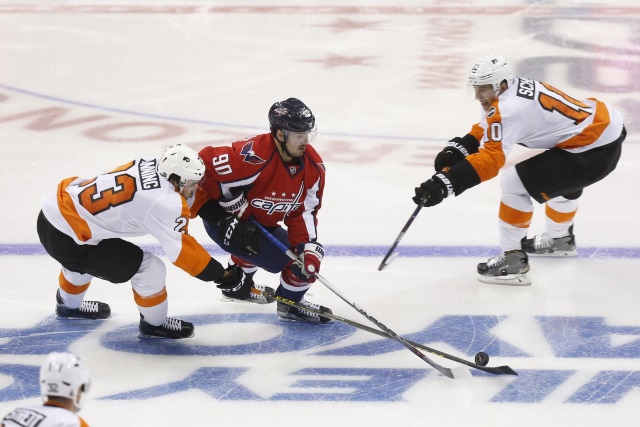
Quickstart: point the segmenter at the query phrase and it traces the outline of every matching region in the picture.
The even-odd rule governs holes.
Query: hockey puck
[[[475,362],[476,364],[481,366],[485,366],[488,364],[489,360],[489,356],[487,353],[483,352],[478,352],[475,356]]]

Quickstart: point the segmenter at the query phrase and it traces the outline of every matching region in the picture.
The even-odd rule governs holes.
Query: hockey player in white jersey
[[[193,323],[167,317],[168,299],[165,283],[166,270],[163,262],[156,256],[127,241],[122,238],[151,234],[157,238],[169,260],[189,274],[199,279],[218,283],[218,287],[235,286],[239,273],[236,267],[226,269],[205,250],[188,232],[190,212],[189,205],[194,199],[205,170],[203,162],[194,150],[180,144],[167,148],[160,158],[138,158],[111,171],[90,179],[74,177],[63,180],[55,191],[44,196],[37,226],[40,240],[47,252],[62,265],[59,279],[56,314],[63,318],[104,319],[110,317],[111,311],[107,303],[83,300],[94,276],[115,283],[131,281],[135,301],[140,313],[139,329],[142,337],[186,338],[194,335]]]
[[[88,427],[87,422],[76,414],[81,410],[86,395],[89,391],[91,381],[88,370],[80,358],[71,353],[56,353],[48,354],[46,361],[41,365],[39,377],[41,395],[44,401],[43,405],[19,407],[13,410],[2,419],[1,427]]]
[[[435,158],[435,175],[415,189],[414,203],[434,206],[450,195],[458,195],[468,189],[497,175],[515,144],[545,151],[504,170],[501,181],[502,193],[499,214],[499,225],[501,254],[478,265],[479,280],[485,283],[519,285],[530,285],[528,255],[573,256],[577,254],[573,228],[574,218],[583,189],[602,179],[615,169],[621,154],[621,145],[626,136],[622,115],[609,105],[594,98],[578,100],[548,84],[533,80],[514,76],[509,65],[502,56],[490,54],[483,57],[476,62],[469,75],[469,86],[482,107],[483,112],[480,123],[473,125],[471,131],[462,138],[453,138]],[[527,233],[533,214],[533,200],[546,204],[546,232],[527,240]]]

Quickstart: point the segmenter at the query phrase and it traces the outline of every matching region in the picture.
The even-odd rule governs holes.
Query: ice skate
[[[484,283],[517,286],[527,286],[531,285],[531,281],[526,274],[529,270],[528,257],[526,253],[520,250],[512,250],[490,259],[485,263],[479,263],[477,269],[479,276],[479,281]]]
[[[566,236],[558,238],[552,238],[546,233],[539,234],[530,239],[523,240],[523,248],[529,255],[545,257],[573,257],[577,256],[575,237],[573,233],[573,225],[569,229],[569,234]]]
[[[231,301],[237,301],[254,303],[259,304],[268,304],[274,302],[273,299],[265,297],[263,293],[265,291],[274,296],[275,293],[273,288],[263,285],[254,283],[252,275],[248,275],[243,272],[243,276],[240,281],[239,285],[232,289],[228,290],[222,290],[222,301],[228,302]]]
[[[65,306],[60,295],[60,291],[58,289],[56,296],[57,305],[55,311],[58,318],[89,319],[95,320],[98,319],[105,319],[111,317],[111,311],[108,304],[96,301],[83,301],[78,308],[74,309]]]
[[[321,324],[332,323],[333,320],[322,316],[314,312],[306,310],[302,308],[293,307],[279,301],[277,302],[277,313],[280,318],[279,320],[287,322],[299,322],[315,324]],[[298,304],[304,307],[308,307],[319,311],[323,313],[327,313],[332,314],[332,312],[329,308],[309,302],[303,299]]]
[[[140,333],[139,338],[158,338],[179,339],[188,338],[194,335],[194,327],[192,323],[177,319],[168,317],[162,325],[156,326],[150,324],[144,320],[144,316],[140,315],[139,331]]]

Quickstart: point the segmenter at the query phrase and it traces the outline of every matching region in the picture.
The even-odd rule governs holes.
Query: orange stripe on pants
[[[518,228],[527,228],[530,226],[533,214],[533,212],[523,212],[508,206],[501,202],[500,207],[499,214],[499,218],[506,223]]]
[[[137,305],[143,307],[147,308],[156,306],[160,304],[166,300],[168,296],[165,286],[161,291],[155,294],[148,296],[142,296],[134,290],[133,291],[135,301]]]
[[[570,212],[559,212],[553,209],[548,205],[546,205],[546,209],[545,213],[548,218],[557,223],[564,223],[572,221],[576,214],[577,210]]]
[[[78,286],[73,284],[66,279],[61,271],[59,275],[59,284],[61,289],[65,292],[72,295],[77,295],[82,293],[87,290],[91,283],[90,281],[83,285]]]

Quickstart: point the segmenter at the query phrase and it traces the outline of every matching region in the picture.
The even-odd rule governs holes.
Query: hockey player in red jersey
[[[167,148],[160,158],[138,158],[109,172],[90,179],[74,177],[63,180],[57,189],[44,197],[37,223],[37,229],[41,243],[50,255],[62,265],[57,294],[56,315],[63,318],[104,319],[110,317],[111,311],[107,303],[83,300],[94,276],[115,283],[131,281],[135,300],[141,316],[139,327],[142,337],[149,336],[179,339],[193,336],[194,326],[189,322],[167,317],[168,299],[165,283],[166,270],[162,261],[156,256],[127,241],[122,238],[151,234],[158,239],[166,255],[174,264],[193,276],[204,281],[214,281],[221,287],[235,283],[239,268],[226,269],[217,261],[188,233],[189,203],[193,203],[198,186],[205,172],[204,164],[195,151],[180,144]]]
[[[469,85],[483,110],[480,123],[474,125],[466,136],[452,139],[435,158],[436,174],[415,189],[414,203],[434,206],[448,196],[460,194],[466,190],[497,175],[515,144],[546,151],[503,170],[501,180],[502,192],[499,215],[500,246],[503,253],[477,266],[480,281],[495,284],[530,285],[528,255],[555,256],[576,256],[576,245],[573,230],[574,218],[583,189],[602,179],[615,169],[621,154],[621,145],[626,136],[622,115],[609,105],[593,98],[577,100],[548,84],[533,80],[514,76],[508,63],[500,56],[491,54],[483,57],[474,64],[469,76]],[[546,232],[527,240],[527,233],[533,214],[533,204],[531,199],[546,204]]]
[[[40,369],[39,379],[41,395],[44,401],[44,405],[38,405],[18,407],[4,417],[0,425],[4,427],[22,427],[26,426],[49,427],[65,426],[70,427],[88,427],[87,422],[76,414],[81,410],[86,395],[89,391],[91,381],[88,370],[79,357],[71,353],[55,353],[49,354]]]
[[[262,295],[263,285],[254,283],[253,277],[258,268],[274,273],[280,273],[280,282],[275,294],[325,312],[331,312],[328,308],[307,301],[302,297],[315,280],[314,273],[319,271],[324,252],[322,245],[317,240],[317,212],[321,208],[325,179],[325,169],[320,156],[311,145],[316,137],[315,117],[307,106],[298,99],[290,98],[272,105],[268,114],[271,132],[235,142],[230,146],[204,148],[199,154],[205,162],[206,172],[202,185],[209,198],[198,213],[204,220],[205,229],[214,241],[230,254],[230,264],[241,266],[244,273],[234,289],[221,291],[226,298],[261,303],[273,302]],[[277,302],[277,313],[282,320],[305,322],[316,324],[329,323],[330,319]],[[252,221],[256,221],[275,237],[298,254],[305,267],[301,268],[264,236]],[[286,230],[279,224],[284,223]]]

